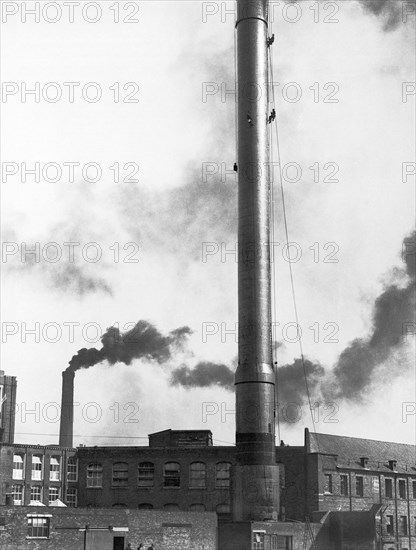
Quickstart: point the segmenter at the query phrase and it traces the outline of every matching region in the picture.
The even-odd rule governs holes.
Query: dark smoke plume
[[[177,386],[181,385],[188,388],[197,387],[219,386],[231,390],[234,385],[234,373],[227,365],[208,362],[201,362],[191,369],[185,365],[174,370],[171,379],[171,384]]]
[[[403,240],[403,258],[406,268],[407,284],[403,287],[399,287],[394,283],[387,286],[375,302],[372,315],[372,333],[365,339],[355,339],[341,354],[333,372],[334,377],[333,386],[330,391],[334,393],[334,397],[360,400],[364,392],[372,383],[375,369],[389,358],[391,354],[398,349],[405,339],[406,327],[415,327],[416,317],[415,282],[415,251],[416,231]]]
[[[130,330],[122,334],[118,327],[111,327],[101,336],[102,349],[90,348],[91,349],[81,348],[76,355],[72,357],[67,370],[75,371],[82,368],[88,368],[104,361],[112,365],[119,361],[128,365],[135,359],[145,359],[162,364],[170,359],[174,350],[182,349],[187,337],[191,332],[190,328],[184,327],[173,330],[166,336],[160,333],[155,326],[146,321],[141,320]]]
[[[307,394],[306,384],[304,379],[305,373],[307,378],[309,391],[313,394],[325,373],[324,369],[319,363],[315,363],[305,358],[303,366],[301,358],[297,358],[291,364],[287,364],[277,369],[277,383],[278,401],[283,405],[294,404],[302,406],[306,400]]]
[[[390,31],[394,30],[402,23],[404,23],[414,17],[416,0],[408,0],[404,2],[396,0],[359,0],[359,2],[365,11],[378,17],[383,21],[383,27],[385,31]]]
[[[301,359],[296,359],[291,363],[277,368],[278,399],[282,404],[295,403],[300,406],[306,403],[307,393],[304,374],[305,369],[310,395],[315,398],[322,394],[326,400],[343,399],[359,402],[374,380],[376,371],[405,343],[406,334],[416,333],[416,294],[415,290],[416,278],[416,230],[403,240],[403,258],[405,269],[395,271],[395,275],[406,284],[400,285],[394,282],[385,287],[374,303],[372,314],[372,329],[368,338],[358,338],[351,342],[341,354],[333,370],[327,371],[318,363],[306,359],[303,366]],[[188,388],[197,387],[221,386],[231,391],[234,387],[234,371],[226,365],[210,363],[200,363],[192,369],[183,366],[175,370],[172,377],[172,384],[184,386]]]

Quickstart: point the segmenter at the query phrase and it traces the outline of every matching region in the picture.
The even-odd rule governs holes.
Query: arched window
[[[123,509],[127,508],[127,505],[123,503],[116,503],[112,505],[112,508],[121,509]]]
[[[22,454],[15,454],[13,457],[13,479],[23,479],[24,475],[23,476],[24,470],[24,455]]]
[[[190,505],[189,510],[192,512],[205,512],[206,510],[206,508],[204,504],[199,504],[198,503]]]
[[[58,456],[52,456],[50,459],[50,475],[49,477],[50,481],[59,481],[60,479],[60,457]]]
[[[138,466],[138,487],[154,487],[154,464],[151,462],[141,462]]]
[[[90,463],[87,467],[87,488],[102,487],[103,469],[102,464],[98,463]]]
[[[190,488],[206,488],[206,467],[205,463],[201,462],[194,462],[190,464],[190,479],[189,484]]]
[[[128,464],[124,462],[117,462],[113,464],[113,470],[112,487],[128,487]]]
[[[153,509],[153,505],[149,503],[140,503],[138,507],[139,510],[151,510]]]
[[[164,487],[180,487],[180,464],[176,462],[167,462],[164,466]]]
[[[221,504],[217,505],[216,510],[217,513],[220,514],[229,514],[230,512],[230,506],[231,505],[223,503],[225,504]]]
[[[33,455],[32,458],[32,466],[31,479],[34,480],[41,480],[42,478],[42,455]]]
[[[179,509],[179,505],[175,503],[168,503],[163,506],[165,507],[163,507],[165,511],[178,511]]]
[[[231,463],[227,462],[220,462],[216,464],[216,468],[215,487],[218,488],[229,488],[230,484],[230,475]]]

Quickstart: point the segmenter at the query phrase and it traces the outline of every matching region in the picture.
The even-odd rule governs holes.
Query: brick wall
[[[225,447],[181,448],[117,447],[119,448],[90,448],[78,450],[79,462],[79,506],[88,506],[95,505],[111,507],[115,504],[123,504],[130,508],[138,508],[139,504],[147,503],[152,505],[154,509],[162,509],[165,504],[177,504],[181,510],[188,511],[190,506],[194,504],[203,504],[207,511],[215,511],[218,505],[231,505],[229,489],[215,487],[215,467],[218,462],[234,462],[234,448]],[[206,463],[206,488],[191,488],[189,482],[189,469],[191,462],[200,462]],[[180,466],[180,487],[167,488],[163,486],[163,467],[166,462],[178,462]],[[152,462],[155,468],[154,475],[154,486],[148,488],[138,487],[138,463],[147,461]],[[103,488],[88,488],[86,480],[87,467],[89,463],[100,463],[103,467]],[[114,487],[112,482],[113,464],[120,461],[128,464],[128,486],[124,488]]]
[[[80,509],[41,507],[0,507],[0,517],[5,528],[0,530],[0,547],[4,550],[84,550],[85,525],[89,526],[91,532],[95,529],[101,529],[105,532],[119,536],[125,534],[125,544],[130,542],[134,550],[142,542],[146,547],[153,541],[156,550],[217,550],[217,519],[215,513],[196,513],[103,509]],[[50,534],[48,539],[39,539],[27,538],[27,514],[50,514]],[[123,528],[129,530],[119,532],[113,528]]]
[[[24,504],[28,505],[30,500],[31,485],[41,486],[42,490],[42,502],[48,505],[49,487],[56,487],[59,492],[59,499],[65,500],[65,492],[67,484],[66,479],[66,465],[67,459],[75,454],[75,450],[54,446],[48,446],[15,444],[13,445],[0,445],[0,505],[6,504],[6,494],[11,493],[13,485],[21,485],[23,489]],[[23,457],[23,479],[13,479],[13,458],[16,453]],[[42,456],[42,466],[41,479],[32,480],[32,460],[34,455]],[[60,472],[59,481],[50,480],[50,469],[51,457],[59,457],[60,463]]]

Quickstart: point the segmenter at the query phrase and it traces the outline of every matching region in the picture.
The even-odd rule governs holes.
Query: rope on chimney
[[[279,139],[278,122],[274,124],[275,129],[276,145],[282,205],[286,244],[289,251],[289,234],[285,201],[285,197],[282,173],[281,156]],[[316,434],[316,427],[311,402],[310,391],[306,371],[305,363],[302,340],[302,335],[299,333],[299,345],[306,390],[313,428],[314,433]],[[299,319],[296,296],[293,271],[291,262],[289,257],[289,269],[292,297],[295,319],[298,328],[299,326]],[[272,105],[277,111],[277,105],[274,88],[273,63],[273,48],[269,48],[269,71],[272,93]],[[274,241],[274,180],[273,178],[270,186],[272,217],[271,222],[272,244]],[[274,319],[276,319],[275,279],[276,262],[273,262],[272,276],[273,286],[273,299],[272,297]],[[271,165],[273,170],[273,134],[270,127],[271,138],[270,143],[270,151]],[[270,21],[270,32],[273,33],[272,18]],[[280,435],[279,418],[278,421],[278,432],[280,441]],[[319,442],[317,437],[316,440],[319,452]]]

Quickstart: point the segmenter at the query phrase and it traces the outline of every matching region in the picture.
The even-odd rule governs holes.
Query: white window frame
[[[12,478],[18,480],[23,480],[24,478],[25,454],[21,453],[15,453],[13,456],[13,463]],[[21,464],[21,467],[15,468],[15,464]],[[21,459],[19,460],[15,460],[16,458]]]
[[[13,494],[13,504],[16,506],[23,505],[24,501],[24,488],[23,484],[15,484],[12,486]],[[16,493],[15,488],[20,488],[20,492],[19,493],[21,497],[20,499],[16,499],[15,497]]]
[[[52,502],[58,500],[60,497],[60,487],[54,486],[49,486],[49,490],[48,495],[49,502]],[[55,491],[55,489],[57,494],[56,498],[51,498],[51,491]]]
[[[61,475],[60,476],[61,470],[61,461],[59,456],[54,455],[50,457],[50,465],[49,480],[52,481],[60,481]]]
[[[36,481],[41,481],[43,478],[43,459],[42,455],[32,455],[31,480]],[[36,466],[41,466],[39,467],[34,467]]]
[[[30,504],[32,504],[38,502],[42,502],[42,497],[43,487],[40,485],[32,485],[30,488]],[[32,496],[32,491],[35,489],[39,489],[39,499],[33,499]]]

